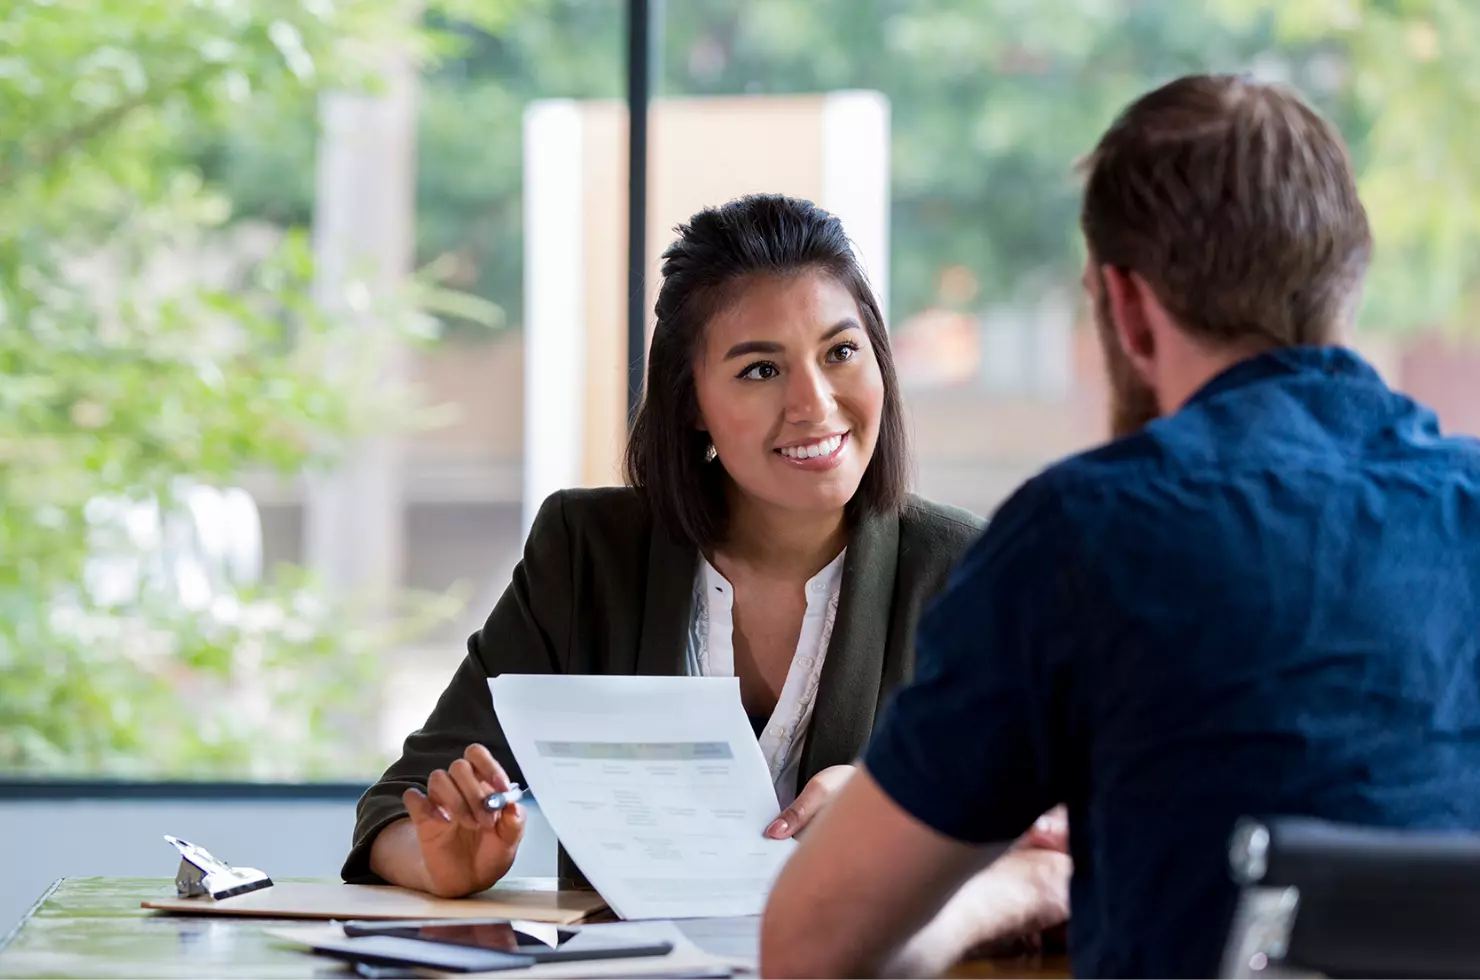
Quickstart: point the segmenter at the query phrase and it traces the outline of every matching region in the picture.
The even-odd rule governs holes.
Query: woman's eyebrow
[[[750,340],[738,343],[731,347],[724,356],[725,361],[753,354],[776,354],[784,352],[784,346],[773,341]],[[841,333],[851,329],[862,329],[858,321],[850,317],[836,323],[821,335],[820,342],[826,342]]]
[[[763,353],[772,354],[781,353],[785,350],[781,344],[769,341],[744,341],[731,347],[725,356],[724,361],[752,354]]]
[[[851,329],[863,329],[856,319],[850,317],[839,321],[825,332],[822,335],[819,342],[826,342],[841,333]]]

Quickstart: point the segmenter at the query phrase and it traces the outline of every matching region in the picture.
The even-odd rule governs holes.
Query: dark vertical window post
[[[646,346],[645,327],[646,315],[645,282],[648,158],[648,115],[653,86],[659,0],[627,0],[627,98],[629,117],[628,223],[628,288],[627,333],[628,372],[627,391],[628,426],[634,421],[642,398]]]

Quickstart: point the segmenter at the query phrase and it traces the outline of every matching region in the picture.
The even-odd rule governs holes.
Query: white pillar
[[[583,118],[578,102],[548,99],[530,104],[524,115],[524,362],[525,368],[522,530],[527,533],[545,497],[558,490],[582,485],[586,402],[586,302],[583,143]]]
[[[891,160],[891,123],[889,99],[877,91],[846,90],[827,94],[822,119],[822,194],[817,203],[837,216],[842,222],[874,291],[887,325],[889,317],[889,231]]]
[[[363,340],[380,353],[379,374],[389,384],[404,378],[405,354],[384,335],[391,328],[377,314],[376,298],[402,286],[412,265],[414,244],[414,185],[417,73],[404,51],[388,54],[383,90],[373,95],[332,93],[321,98],[314,229],[317,298],[326,309],[355,318]],[[365,438],[349,448],[339,469],[309,476],[305,520],[305,559],[335,593],[386,596],[401,584],[403,560],[403,511],[400,439],[391,433]]]

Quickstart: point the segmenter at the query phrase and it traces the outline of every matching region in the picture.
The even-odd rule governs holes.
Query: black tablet
[[[533,966],[538,962],[534,957],[494,950],[440,943],[434,943],[388,935],[372,935],[320,940],[312,943],[311,947],[315,952],[361,963],[388,965],[429,967],[449,972],[489,972]]]
[[[455,920],[346,923],[343,928],[347,938],[391,938],[431,945],[456,947],[484,952],[493,952],[538,963],[668,955],[673,945],[665,941],[625,940],[551,926],[540,926],[527,933],[514,923],[501,920]],[[552,946],[548,941],[552,936],[556,943]]]

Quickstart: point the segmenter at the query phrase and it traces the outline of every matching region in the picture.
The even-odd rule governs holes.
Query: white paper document
[[[756,915],[762,911],[769,889],[795,842],[769,840],[762,831],[780,812],[770,773],[743,708],[736,678],[505,675],[489,680],[494,707],[512,751],[541,810],[570,856],[615,912],[624,919],[661,919]]]

